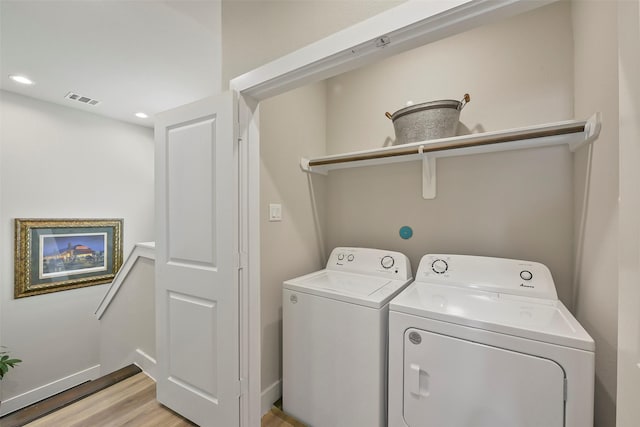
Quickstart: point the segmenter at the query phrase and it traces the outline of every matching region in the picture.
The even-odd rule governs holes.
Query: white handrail
[[[155,242],[143,242],[141,243],[137,243],[116,275],[105,295],[99,305],[95,313],[97,318],[101,319],[110,304],[115,297],[124,281],[139,258],[145,258],[155,260]]]

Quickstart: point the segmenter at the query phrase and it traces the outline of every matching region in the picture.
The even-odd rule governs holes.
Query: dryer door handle
[[[420,365],[412,363],[409,367],[410,368],[408,377],[408,385],[410,393],[420,396]]]
[[[406,385],[410,393],[418,397],[427,397],[429,394],[428,387],[428,383],[429,375],[425,370],[421,369],[420,365],[415,363],[409,364],[409,368],[406,380]]]

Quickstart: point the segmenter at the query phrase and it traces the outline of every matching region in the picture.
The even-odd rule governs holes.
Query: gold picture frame
[[[15,298],[20,298],[112,282],[122,264],[122,241],[123,219],[15,219]]]

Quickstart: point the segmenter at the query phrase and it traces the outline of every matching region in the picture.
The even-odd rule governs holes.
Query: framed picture
[[[123,219],[15,219],[15,298],[19,298],[112,282],[122,263],[122,237]]]

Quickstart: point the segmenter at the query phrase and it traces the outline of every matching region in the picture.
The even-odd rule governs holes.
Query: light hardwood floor
[[[28,424],[29,427],[62,426],[68,427],[123,426],[149,427],[158,426],[174,427],[195,425],[159,404],[155,399],[155,382],[143,373],[139,373],[112,386]]]
[[[261,427],[306,427],[306,425],[290,417],[285,414],[279,409],[274,407],[272,410],[263,416],[261,422]]]
[[[75,427],[117,427],[121,426],[142,427],[172,427],[191,426],[195,425],[157,402],[155,398],[155,382],[143,373],[139,373],[108,388],[83,399],[26,425],[30,427],[50,427],[54,426]],[[262,420],[262,427],[304,427],[304,425],[288,417],[275,407],[272,412],[266,414]]]

